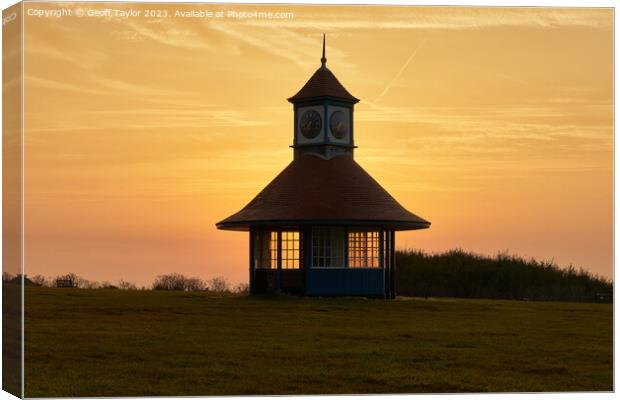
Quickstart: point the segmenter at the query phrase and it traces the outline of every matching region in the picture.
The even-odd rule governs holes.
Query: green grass
[[[594,304],[445,299],[439,300],[394,300],[220,297],[203,293],[26,288],[26,396],[101,396],[366,393],[549,391],[612,391],[612,305]]]
[[[21,396],[22,383],[21,380],[21,331],[22,327],[21,310],[22,295],[20,284],[10,283],[2,281],[2,350],[3,354],[2,367],[2,389],[12,394],[17,397]]]

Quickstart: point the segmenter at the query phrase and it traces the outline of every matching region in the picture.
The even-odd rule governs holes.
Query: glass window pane
[[[312,229],[313,257],[313,267],[344,267],[344,229],[340,227],[317,227]]]
[[[348,251],[349,257],[349,264],[351,267],[364,268],[379,268],[379,232],[372,230],[364,230],[356,229],[349,232],[349,247]]]
[[[282,262],[282,269],[300,268],[300,254],[299,250],[300,246],[300,233],[296,231],[281,231],[281,244],[282,248],[281,252]]]

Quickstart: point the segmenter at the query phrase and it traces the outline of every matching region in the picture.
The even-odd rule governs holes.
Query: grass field
[[[91,396],[376,393],[547,391],[612,391],[612,305],[592,304],[444,299],[406,299],[394,300],[219,297],[203,293],[26,288],[26,396]]]

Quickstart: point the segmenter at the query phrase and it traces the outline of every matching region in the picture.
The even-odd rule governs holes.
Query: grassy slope
[[[613,293],[612,282],[600,277],[595,276],[584,269],[562,268],[549,261],[539,261],[501,253],[491,257],[456,249],[440,253],[428,253],[412,250],[396,252],[396,273],[397,293],[407,296],[506,299],[517,299],[590,302],[611,302],[611,298],[601,301],[597,293]]]
[[[593,304],[467,300],[396,300],[330,299],[215,297],[201,293],[26,288],[26,396],[198,395],[247,394],[433,392],[612,390],[612,307],[608,304]]]
[[[3,353],[2,366],[2,389],[16,396],[21,396],[21,330],[22,326],[21,313],[21,301],[22,299],[21,286],[18,284],[3,282],[2,291],[3,300],[2,303],[2,349]]]

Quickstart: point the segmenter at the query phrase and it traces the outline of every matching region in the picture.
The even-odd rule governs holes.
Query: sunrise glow
[[[51,18],[34,13],[25,15],[25,273],[51,276],[72,271],[92,280],[128,280],[147,285],[159,274],[174,272],[205,278],[224,276],[234,283],[248,280],[248,234],[216,230],[215,223],[241,209],[292,160],[293,114],[287,98],[295,94],[320,65],[322,35],[326,32],[328,65],[344,86],[361,100],[355,110],[356,160],[405,207],[432,221],[431,229],[397,233],[398,247],[438,251],[458,248],[490,255],[502,251],[579,267],[610,278],[612,274],[613,124],[613,15],[612,9],[306,6],[274,5],[114,4],[114,10],[167,11],[138,19],[106,14],[96,18]],[[280,12],[281,18],[236,17],[228,12]],[[27,3],[25,7],[50,10],[77,5]],[[80,4],[82,12],[110,8],[104,3]],[[192,15],[200,10],[232,16],[219,18]]]

